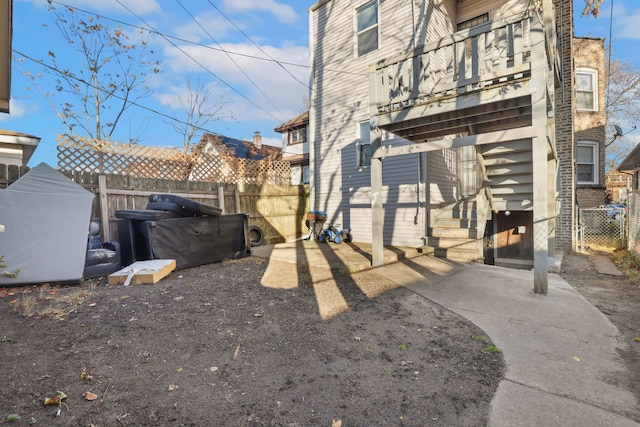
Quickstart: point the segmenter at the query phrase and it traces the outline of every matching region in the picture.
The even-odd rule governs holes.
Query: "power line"
[[[180,0],[176,0],[177,2],[191,18],[221,49],[226,55],[229,59],[236,67],[247,79],[263,96],[273,107],[277,109],[280,114],[283,114],[281,110],[275,104],[258,86],[245,71],[244,71],[227,51],[223,49],[219,42],[204,28],[201,24],[186,8],[181,2]]]
[[[69,72],[64,72],[40,60],[35,59],[13,48],[12,51],[28,60],[33,62],[58,74],[63,75],[67,78],[70,78],[99,91],[110,95],[129,104],[148,111],[162,117],[166,118],[184,125],[192,126],[199,130],[210,133],[217,133],[207,129],[197,126],[151,108],[125,98],[112,91],[108,91],[85,80],[76,76]]]
[[[155,29],[137,25],[113,18],[101,14],[53,0],[47,0],[51,3],[54,3],[65,7],[72,8],[81,12],[88,14],[125,26],[145,31],[166,38],[196,46],[206,49],[225,53],[236,56],[267,62],[273,62],[293,67],[312,69],[310,65],[301,64],[284,61],[270,57],[262,57],[244,53],[227,50],[221,47],[216,48],[212,46],[206,45],[179,37],[163,33]],[[366,74],[342,70],[338,70],[325,68],[324,71],[333,73],[366,76]],[[297,81],[308,87],[308,85],[298,80]]]
[[[264,109],[248,97],[242,93],[230,84],[214,73],[186,52],[183,49],[163,35],[158,33],[168,42],[199,66],[211,75],[251,104],[268,115],[276,121],[282,122],[270,112]],[[145,24],[152,28],[154,28],[149,24],[141,17],[134,12],[129,8],[123,4],[120,0],[115,0],[115,1]]]

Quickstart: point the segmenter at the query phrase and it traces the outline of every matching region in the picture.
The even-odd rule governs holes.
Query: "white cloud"
[[[224,6],[226,10],[238,13],[246,13],[260,10],[272,13],[279,21],[289,23],[295,22],[298,18],[298,16],[294,9],[290,6],[273,0],[263,0],[259,1],[251,0],[224,0]]]
[[[190,72],[198,73],[225,90],[234,98],[234,108],[237,120],[269,120],[277,122],[283,122],[299,114],[303,108],[303,97],[308,96],[308,68],[285,65],[286,70],[270,59],[261,60],[252,57],[268,58],[251,44],[229,44],[221,44],[226,51],[247,55],[243,56],[233,55],[233,61],[223,52],[192,46],[182,48],[190,56],[188,57],[176,49],[168,49],[164,64],[169,65],[173,69],[165,71],[183,76]],[[308,46],[288,46],[280,48],[272,46],[262,46],[263,50],[270,56],[283,62],[305,65],[308,60]],[[211,72],[206,74],[190,57]]]
[[[115,12],[124,12],[126,9],[115,0],[76,0],[65,3],[78,8],[94,11],[104,12],[108,11]],[[156,0],[137,0],[135,1],[119,0],[125,5],[134,12],[142,14],[156,12],[163,10]],[[36,6],[45,6],[46,2],[39,0],[21,0],[24,2],[33,4]],[[54,3],[54,5],[59,7],[60,5]]]
[[[617,39],[640,39],[640,27],[637,22],[640,22],[640,9],[629,11],[623,4],[618,6],[615,6],[613,20],[614,41]]]

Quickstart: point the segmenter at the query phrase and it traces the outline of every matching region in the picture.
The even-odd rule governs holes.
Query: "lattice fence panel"
[[[267,184],[290,184],[291,168],[288,162],[265,159],[258,160],[240,159],[230,156],[211,155],[201,153],[185,152],[181,150],[163,147],[155,147],[107,141],[98,141],[86,138],[71,139],[62,137],[58,139],[58,169],[131,176],[141,178],[196,181],[226,183]]]

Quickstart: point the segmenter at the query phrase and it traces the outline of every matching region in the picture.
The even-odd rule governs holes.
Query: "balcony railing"
[[[456,96],[473,91],[480,90],[499,84],[529,77],[531,70],[532,51],[531,46],[531,31],[541,31],[541,24],[536,15],[524,14],[500,21],[488,22],[482,25],[458,32],[410,52],[404,53],[380,62],[371,67],[370,73],[375,73],[373,92],[378,114],[383,114],[450,96]],[[548,45],[555,46],[554,40],[547,40],[546,56],[556,54],[555,49],[550,53]],[[555,58],[544,58],[547,62],[553,64]],[[547,31],[546,38],[550,37]]]

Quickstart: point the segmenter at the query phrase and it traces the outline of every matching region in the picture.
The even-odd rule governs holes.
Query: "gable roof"
[[[274,129],[277,132],[282,133],[290,129],[294,129],[308,125],[309,121],[309,112],[307,111],[298,116],[282,124]]]
[[[200,144],[206,145],[208,143],[219,149],[223,149],[227,154],[238,158],[256,160],[260,160],[265,158],[276,159],[281,157],[281,148],[265,144],[259,149],[250,141],[241,140],[221,135],[209,133],[204,133],[201,140]]]
[[[22,133],[12,131],[4,129],[0,129],[0,143],[16,145],[22,147],[22,161],[23,165],[26,165],[30,159],[42,138]]]
[[[640,144],[635,146],[635,147],[620,164],[615,170],[622,171],[631,171],[640,168]]]

